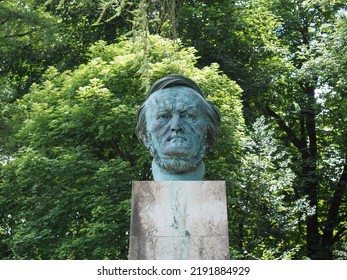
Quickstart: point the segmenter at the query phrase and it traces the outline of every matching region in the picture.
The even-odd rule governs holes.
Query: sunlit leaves
[[[131,181],[151,179],[149,152],[140,144],[134,133],[137,109],[145,98],[145,80],[140,69],[145,58],[149,67],[146,76],[152,81],[169,74],[176,73],[190,77],[200,85],[207,97],[221,107],[223,115],[223,141],[216,145],[216,151],[210,154],[207,161],[210,166],[209,178],[227,178],[231,182],[231,176],[237,167],[230,169],[231,164],[235,162],[240,149],[243,125],[239,87],[219,72],[217,64],[200,70],[194,66],[196,60],[194,48],[183,48],[175,42],[150,35],[146,59],[135,41],[125,40],[118,44],[108,45],[100,41],[90,48],[90,59],[88,63],[79,65],[74,71],[66,71],[61,73],[52,67],[47,70],[42,83],[32,85],[30,93],[13,104],[7,106],[5,115],[13,124],[17,132],[11,135],[11,141],[18,144],[12,160],[1,168],[1,207],[5,217],[1,221],[3,244],[8,251],[4,258],[41,259],[126,259],[128,245]],[[224,154],[223,169],[218,166],[220,154]]]

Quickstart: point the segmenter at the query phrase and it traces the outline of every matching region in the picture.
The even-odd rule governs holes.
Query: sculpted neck
[[[176,174],[178,173],[170,173],[163,169],[153,160],[152,163],[152,171],[154,179],[154,181],[202,181],[205,173],[205,166],[203,162],[199,165],[197,169],[184,173]]]

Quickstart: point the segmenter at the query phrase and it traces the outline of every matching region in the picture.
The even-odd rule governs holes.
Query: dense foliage
[[[151,180],[149,154],[139,143],[134,134],[136,110],[144,99],[146,89],[152,81],[167,74],[178,73],[190,77],[202,87],[208,97],[220,108],[223,118],[222,134],[213,150],[206,155],[207,180],[227,180],[228,192],[230,247],[232,258],[259,259],[318,259],[347,258],[347,115],[346,76],[347,4],[342,0],[239,0],[235,1],[219,0],[206,1],[182,0],[129,1],[35,0],[26,1],[0,0],[0,162],[0,259],[114,259],[127,258],[131,180]]]
[[[196,46],[201,56],[200,66],[212,60],[218,62],[225,73],[239,84],[243,90],[244,115],[248,127],[256,124],[259,117],[265,117],[266,122],[274,131],[274,136],[282,145],[280,150],[288,152],[290,156],[289,166],[296,176],[291,185],[295,195],[288,199],[293,202],[293,197],[307,199],[313,212],[305,218],[304,224],[299,226],[299,234],[291,239],[298,245],[304,243],[307,251],[300,250],[299,255],[315,259],[329,259],[333,257],[334,247],[342,245],[346,239],[346,198],[347,164],[346,151],[347,135],[345,102],[346,98],[345,84],[346,74],[345,56],[346,50],[346,1],[334,1],[316,0],[308,1],[254,0],[248,1],[186,1],[181,10],[181,25],[179,33],[187,44]],[[276,152],[271,159],[278,157]],[[265,125],[262,129],[268,130]]]
[[[12,121],[18,121],[18,132],[10,139],[18,144],[17,151],[2,169],[1,205],[2,219],[2,246],[8,250],[2,253],[4,258],[81,259],[114,259],[127,257],[131,184],[133,180],[150,180],[150,155],[139,142],[134,134],[136,110],[144,100],[145,94],[144,81],[140,71],[144,57],[139,46],[126,39],[118,44],[107,45],[101,40],[90,48],[90,61],[86,64],[82,64],[73,71],[58,72],[54,67],[49,68],[44,75],[40,84],[33,84],[28,94],[7,108]],[[194,67],[196,59],[192,48],[183,49],[173,42],[157,37],[151,36],[147,48],[147,61],[149,69],[146,78],[152,81],[170,73],[177,73],[190,77],[199,83],[208,97],[221,107],[224,122],[222,139],[219,144],[220,149],[211,154],[209,163],[213,171],[219,169],[219,179],[228,178],[234,170],[227,167],[236,162],[235,156],[238,152],[242,135],[242,116],[239,87],[225,76],[220,74],[216,65],[199,69]],[[221,158],[221,154],[227,154],[222,147],[231,147],[234,151]]]

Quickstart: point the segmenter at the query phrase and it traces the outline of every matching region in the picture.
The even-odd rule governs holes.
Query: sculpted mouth
[[[169,137],[168,138],[167,140],[168,142],[175,139],[180,139],[185,141],[188,140],[184,137],[179,135],[173,135]]]

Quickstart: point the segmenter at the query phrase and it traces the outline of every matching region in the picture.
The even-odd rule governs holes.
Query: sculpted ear
[[[147,149],[149,149],[152,143],[151,138],[149,134],[144,134],[146,135],[143,135],[141,139],[142,143],[146,146]]]
[[[144,102],[140,107],[136,115],[137,123],[136,127],[135,132],[139,140],[149,149],[151,145],[151,141],[149,133],[147,132],[146,115],[146,102]]]

